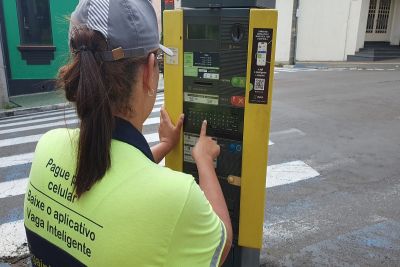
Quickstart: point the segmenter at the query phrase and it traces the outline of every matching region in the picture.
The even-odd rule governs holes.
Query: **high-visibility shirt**
[[[116,125],[111,146],[111,167],[104,177],[78,200],[73,190],[75,175],[79,129],[61,129],[53,130],[44,135],[37,145],[24,204],[24,217],[28,243],[32,254],[32,262],[34,266],[170,266],[178,267],[218,266],[226,238],[226,231],[224,225],[214,211],[192,176],[171,170],[154,163],[150,149],[143,135],[129,123],[121,119],[116,119]]]

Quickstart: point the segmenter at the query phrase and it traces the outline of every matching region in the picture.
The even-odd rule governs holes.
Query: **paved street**
[[[325,71],[282,73],[276,75],[272,120],[271,139],[275,144],[269,151],[269,165],[300,159],[321,174],[317,177],[288,185],[275,187],[267,190],[267,197],[264,230],[265,235],[262,261],[267,266],[400,266],[400,87],[400,71],[366,70]]]
[[[264,248],[262,252],[262,263],[267,266],[318,266],[322,265],[339,266],[396,266],[400,260],[400,166],[400,107],[400,71],[328,69],[324,70],[276,68],[276,70],[267,184],[267,194],[264,230]],[[50,129],[66,126],[75,127],[77,123],[76,115],[71,108],[64,111],[53,111],[4,119],[0,119],[0,266],[2,258],[19,256],[27,252],[22,221],[23,217],[23,198],[35,145],[40,136]],[[145,137],[152,144],[158,141],[159,109],[163,102],[163,94],[158,94],[156,105],[144,128]]]

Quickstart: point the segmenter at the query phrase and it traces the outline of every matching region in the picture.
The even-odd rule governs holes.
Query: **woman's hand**
[[[205,161],[206,163],[210,163],[212,164],[215,159],[219,156],[220,152],[220,147],[212,138],[207,136],[206,133],[207,125],[207,121],[205,120],[202,124],[200,135],[199,139],[196,144],[192,151],[192,156],[194,160],[198,163],[202,161]]]
[[[176,125],[177,126],[174,126],[167,112],[164,107],[163,105],[161,109],[160,123],[158,131],[159,135],[160,143],[164,145],[168,148],[169,151],[173,149],[176,146],[180,139],[180,135],[184,119],[184,115],[182,113]]]
[[[168,114],[163,106],[162,106],[160,111],[161,115],[160,117],[159,136],[160,143],[152,147],[151,149],[155,162],[158,163],[177,145],[180,139],[180,135],[184,119],[184,115],[182,113],[175,127]]]

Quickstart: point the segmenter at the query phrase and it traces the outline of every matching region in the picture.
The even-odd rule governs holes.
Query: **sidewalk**
[[[59,90],[43,93],[32,94],[10,97],[10,109],[0,109],[0,118],[8,117],[17,115],[21,115],[44,111],[57,110],[67,108],[73,106],[65,98],[63,91]],[[163,77],[164,76],[160,75],[159,86],[157,92],[163,92],[164,88],[164,82]]]
[[[400,70],[400,59],[393,59],[391,60],[380,61],[370,62],[302,62],[298,62],[293,66],[286,66],[284,67],[304,68],[327,69],[333,69],[331,68],[340,69],[347,69],[352,70],[350,69],[365,70]]]

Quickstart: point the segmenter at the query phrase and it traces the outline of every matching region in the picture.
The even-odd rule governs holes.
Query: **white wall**
[[[391,30],[391,34],[390,41],[392,45],[399,45],[400,39],[400,0],[396,0],[398,1],[395,1],[392,24]]]
[[[277,39],[276,56],[276,62],[285,63],[289,63],[290,51],[291,40],[292,22],[292,16],[294,0],[277,0],[276,3],[276,8],[278,11]]]
[[[366,32],[368,17],[370,0],[362,0],[361,11],[360,18],[358,35],[357,40],[356,52],[358,52],[360,48],[363,48],[365,40]]]
[[[360,21],[362,5],[363,0],[351,0],[349,3],[350,7],[349,8],[349,15],[348,19],[347,30],[345,46],[346,46],[345,53],[345,59],[343,60],[347,60],[347,55],[354,55],[357,50],[358,52],[357,43],[358,39],[357,39],[359,31]],[[364,29],[364,34],[365,32],[365,27]]]
[[[359,23],[359,19],[352,19],[352,15],[361,13],[361,0],[300,0],[300,12],[298,22],[297,57],[297,61],[345,61],[349,52],[354,53],[357,42],[357,36]]]

